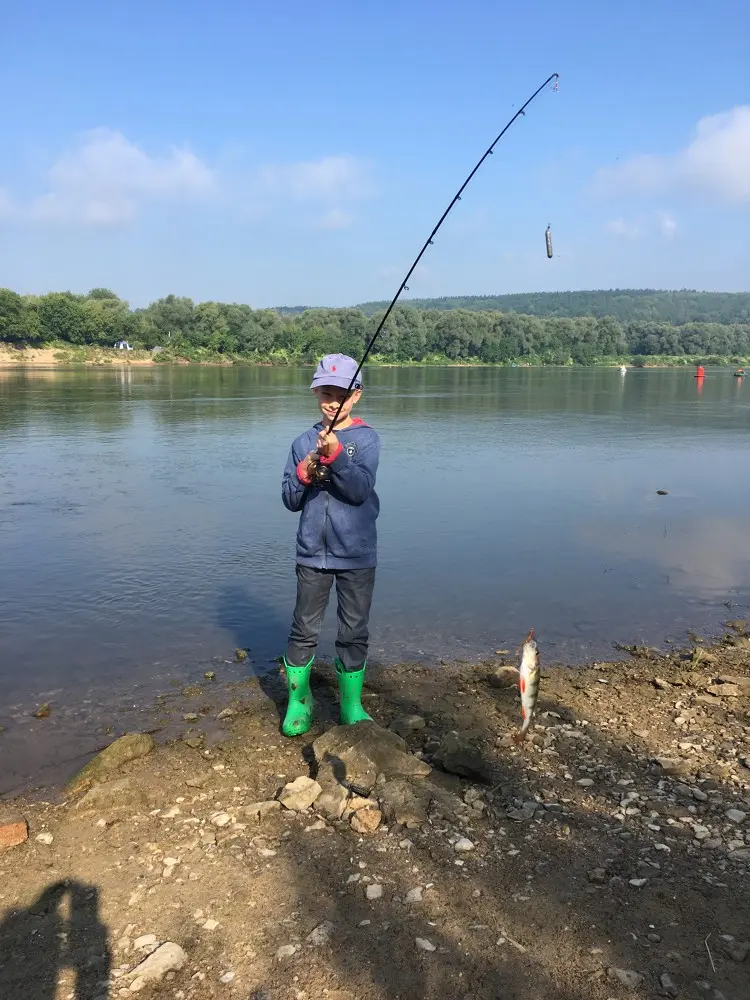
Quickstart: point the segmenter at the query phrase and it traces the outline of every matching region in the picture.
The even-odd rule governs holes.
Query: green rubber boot
[[[284,656],[284,664],[287,676],[288,696],[288,706],[282,726],[282,731],[285,736],[292,737],[304,734],[310,729],[312,723],[314,707],[314,701],[310,686],[310,677],[312,665],[315,657],[313,656],[305,666],[296,666],[290,665]]]
[[[370,715],[366,712],[361,703],[361,698],[366,666],[366,662],[359,671],[346,671],[340,659],[336,658],[335,662],[340,698],[340,716],[342,724],[350,725],[361,721],[372,720]]]

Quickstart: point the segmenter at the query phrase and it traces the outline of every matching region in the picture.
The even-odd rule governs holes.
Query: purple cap
[[[325,385],[330,385],[348,389],[353,377],[357,371],[358,363],[351,357],[341,354],[331,354],[322,358],[317,367],[311,386],[313,388]],[[352,389],[360,389],[362,385],[361,374],[360,370]]]

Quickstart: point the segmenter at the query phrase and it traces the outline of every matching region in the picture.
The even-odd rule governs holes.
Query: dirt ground
[[[543,667],[540,700],[531,739],[518,747],[509,739],[520,719],[518,692],[497,664],[392,667],[370,672],[366,705],[377,724],[404,732],[409,751],[432,765],[447,793],[419,826],[405,827],[384,817],[376,831],[358,834],[347,817],[332,819],[314,804],[306,811],[251,804],[272,801],[288,781],[316,774],[312,742],[337,723],[334,673],[326,664],[315,673],[316,727],[307,736],[288,741],[278,733],[284,694],[281,678],[251,679],[224,691],[221,717],[199,688],[186,692],[186,733],[113,771],[105,782],[6,804],[28,820],[29,840],[0,853],[0,997],[4,1000],[94,1000],[140,994],[179,1000],[418,1000],[597,1000],[662,997],[749,1000],[750,992],[750,640],[741,622],[720,643],[706,651],[700,644],[668,656],[638,648],[621,661],[578,668]],[[441,746],[453,732],[473,754],[482,778],[451,775]],[[181,957],[152,982],[136,967],[166,942]],[[373,800],[388,786],[374,785]]]

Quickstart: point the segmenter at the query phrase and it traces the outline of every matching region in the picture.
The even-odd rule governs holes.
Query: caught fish
[[[521,658],[519,673],[519,685],[523,723],[520,730],[512,736],[516,743],[524,741],[535,711],[539,691],[540,679],[540,673],[538,647],[534,639],[534,630],[532,627],[519,651]]]

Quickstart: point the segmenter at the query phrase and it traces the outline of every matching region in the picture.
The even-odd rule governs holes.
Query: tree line
[[[141,309],[130,310],[128,303],[107,289],[94,289],[84,296],[67,292],[25,297],[7,289],[0,289],[0,340],[18,345],[54,343],[108,347],[123,339],[136,348],[159,348],[194,359],[203,352],[283,363],[312,362],[325,353],[337,351],[358,357],[382,318],[384,309],[367,316],[360,308],[311,308],[289,315],[274,309],[254,310],[244,304],[194,301],[169,294]],[[372,360],[401,363],[445,360],[493,363],[592,364],[602,359],[660,355],[739,358],[750,354],[750,322],[689,321],[681,324],[639,319],[623,321],[611,316],[541,316],[493,310],[421,309],[411,304],[395,306],[377,342]]]
[[[510,294],[490,296],[460,296],[425,299],[409,298],[409,305],[422,309],[516,312],[536,316],[556,316],[572,318],[587,316],[601,317],[610,316],[622,322],[643,321],[671,323],[679,326],[690,322],[735,323],[750,323],[750,293],[720,293],[685,290],[664,291],[647,289],[614,289]],[[387,307],[387,302],[366,302],[356,307],[369,316]],[[301,312],[301,307],[292,307],[289,312]]]

